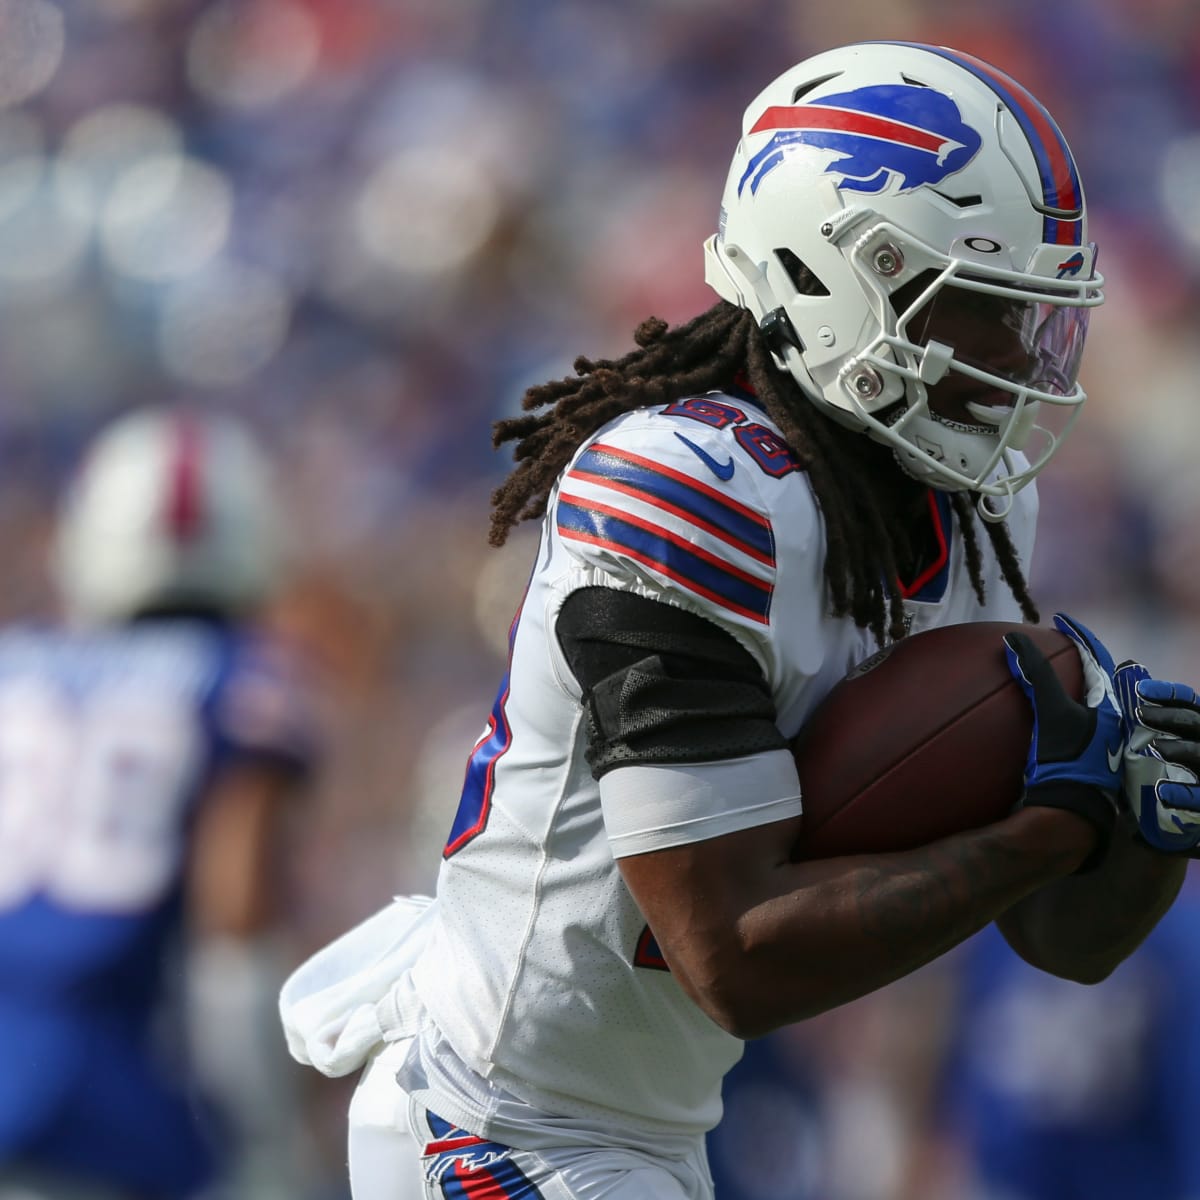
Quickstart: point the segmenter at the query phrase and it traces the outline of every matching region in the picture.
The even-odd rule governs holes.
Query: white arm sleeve
[[[800,784],[792,755],[786,750],[776,750],[713,763],[682,765],[636,765],[610,770],[599,782],[604,821],[614,856],[618,858],[691,843],[801,815]]]

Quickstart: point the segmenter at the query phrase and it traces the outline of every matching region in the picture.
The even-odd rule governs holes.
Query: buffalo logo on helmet
[[[791,149],[802,145],[830,151],[836,156],[825,169],[828,174],[840,176],[839,188],[870,194],[881,192],[894,178],[899,193],[938,183],[967,166],[982,147],[980,132],[965,123],[954,100],[931,88],[912,85],[873,85],[799,104],[768,107],[748,132],[752,134],[774,131],[771,138],[750,160],[739,182],[739,196],[748,182],[752,195]]]
[[[1077,251],[1058,265],[1056,278],[1073,277],[1079,274],[1085,263],[1085,256],[1081,251]]]

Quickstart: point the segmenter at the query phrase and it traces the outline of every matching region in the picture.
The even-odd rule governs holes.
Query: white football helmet
[[[801,63],[770,84],[748,107],[723,196],[719,231],[705,243],[707,280],[720,296],[753,312],[766,335],[777,365],[790,372],[807,395],[833,418],[890,446],[908,473],[940,490],[981,492],[981,514],[996,521],[1008,513],[1014,493],[1046,466],[1086,399],[1077,377],[1089,310],[1103,301],[1094,245],[1088,242],[1084,195],[1073,157],[1055,121],[1025,88],[987,63],[947,48],[903,43],[863,43],[826,52]]]
[[[280,532],[267,464],[247,432],[230,417],[146,409],[118,419],[98,436],[65,498],[54,547],[57,578],[67,615],[84,624],[120,622],[142,611],[159,608],[197,608],[235,615],[261,601],[275,582],[280,562]]]

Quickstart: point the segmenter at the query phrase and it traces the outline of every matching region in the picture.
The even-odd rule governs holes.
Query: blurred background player
[[[1187,1113],[1200,1076],[1200,1041],[1193,1021],[1200,997],[1200,891],[1192,875],[1175,904],[1136,953],[1099,986],[1075,989],[1027,967],[988,929],[953,956],[955,1004],[944,1027],[949,1035],[936,1121],[945,1183],[940,1195],[967,1200],[1117,1200],[1137,1196],[1184,1200],[1200,1196],[1200,1148]]]
[[[277,1039],[253,1026],[257,1000],[272,993],[272,960],[262,936],[272,917],[282,803],[309,767],[311,735],[305,708],[296,691],[295,664],[246,625],[272,592],[280,563],[280,537],[266,463],[244,430],[230,419],[140,411],[111,424],[91,448],[62,510],[54,553],[65,623],[14,627],[0,635],[0,1061],[0,1196],[27,1199],[183,1200],[229,1180],[228,1155],[239,1117],[263,1097],[255,1073]],[[221,1080],[244,1095],[222,1105],[204,1091],[204,1069],[216,1094]],[[189,1062],[189,1026],[203,1053]]]

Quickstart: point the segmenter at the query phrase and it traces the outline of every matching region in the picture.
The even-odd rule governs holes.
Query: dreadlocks
[[[847,616],[873,633],[879,643],[905,636],[905,622],[898,570],[907,553],[907,533],[880,485],[880,446],[824,417],[789,374],[777,369],[752,314],[723,300],[687,323],[673,328],[658,318],[647,319],[634,331],[637,348],[618,360],[576,359],[575,376],[529,388],[522,401],[526,413],[552,405],[548,412],[499,421],[494,426],[493,446],[515,441],[515,470],[494,493],[490,543],[500,547],[515,524],[544,515],[555,480],[584,440],[609,421],[625,412],[715,390],[727,391],[740,375],[748,379],[763,407],[779,427],[801,468],[806,471],[825,522],[827,543],[825,573],[833,616]],[[1005,579],[1029,622],[1039,619],[1005,525],[985,523]],[[969,574],[978,598],[983,601],[982,563],[971,498],[954,494],[951,501],[964,538]]]

